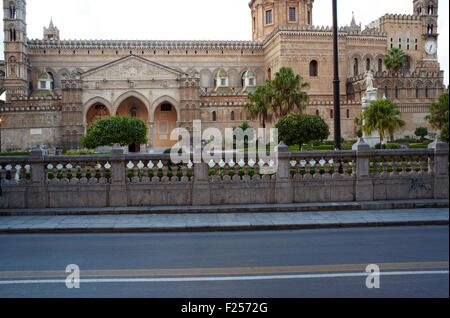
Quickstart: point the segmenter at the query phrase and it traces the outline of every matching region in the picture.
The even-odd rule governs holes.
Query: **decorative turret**
[[[350,26],[348,30],[351,32],[360,33],[361,31],[361,24],[358,25],[356,22],[355,15],[353,11],[352,13],[352,18]]]
[[[38,89],[33,91],[30,97],[37,98],[35,97],[44,98],[51,96],[52,97],[56,97],[55,93],[53,92],[54,84],[54,80],[52,76],[47,72],[45,71],[46,70],[42,71],[38,78]]]
[[[289,1],[281,0],[251,0],[249,4],[252,16],[252,37],[254,41],[263,41],[275,29],[280,26],[292,26],[297,27],[305,25],[311,26],[313,22],[312,19],[313,0],[293,0]]]
[[[58,28],[54,26],[52,18],[51,17],[50,23],[48,28],[44,27],[44,40],[59,40],[60,38],[60,33]]]
[[[255,91],[256,85],[256,75],[253,71],[249,70],[248,70],[243,74],[242,78],[243,84],[243,88],[242,92],[247,92],[252,93]]]

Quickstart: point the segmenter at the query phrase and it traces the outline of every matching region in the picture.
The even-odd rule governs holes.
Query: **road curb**
[[[171,227],[136,228],[130,227],[116,228],[118,227],[106,228],[39,228],[17,229],[10,229],[0,230],[0,234],[91,234],[135,233],[179,233],[202,232],[225,232],[248,231],[270,231],[293,230],[328,229],[351,228],[377,227],[422,226],[436,226],[449,225],[449,220],[434,220],[430,221],[422,220],[416,221],[406,221],[374,222],[360,223],[356,222],[343,223],[339,222],[335,223],[319,224],[296,224],[274,225],[259,225],[227,226]]]
[[[123,208],[119,207],[113,208],[60,208],[38,209],[0,209],[0,216],[59,216],[82,215],[116,215],[139,214],[205,214],[228,213],[272,213],[309,212],[332,211],[348,211],[371,210],[434,208],[449,208],[449,200],[407,200],[405,201],[376,201],[317,203],[278,204],[238,205],[202,206],[136,207]]]

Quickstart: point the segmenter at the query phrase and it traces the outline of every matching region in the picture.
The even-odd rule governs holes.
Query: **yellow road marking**
[[[163,277],[208,276],[251,275],[290,274],[306,273],[333,272],[365,272],[366,266],[371,263],[365,264],[320,265],[294,266],[262,267],[246,267],[224,268],[191,268],[169,269],[111,270],[84,270],[80,267],[80,275],[85,278],[90,277]],[[379,266],[381,271],[394,270],[404,270],[449,269],[449,261],[443,262],[426,262],[404,263],[373,263]],[[62,270],[56,271],[0,271],[0,279],[50,278],[65,278],[69,274]]]

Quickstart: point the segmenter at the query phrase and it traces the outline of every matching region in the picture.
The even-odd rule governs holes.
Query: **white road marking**
[[[326,274],[310,274],[288,275],[275,275],[253,276],[245,276],[201,277],[185,277],[151,278],[118,278],[96,279],[80,279],[80,284],[91,283],[147,283],[170,282],[192,282],[225,281],[241,281],[264,280],[297,279],[330,278],[359,277],[367,277],[369,273],[363,272],[365,273],[348,273]],[[421,275],[449,275],[449,270],[442,270],[440,271],[403,271],[381,272],[379,276],[398,276]],[[64,279],[49,279],[47,280],[0,280],[0,285],[29,284],[65,284],[66,280]]]

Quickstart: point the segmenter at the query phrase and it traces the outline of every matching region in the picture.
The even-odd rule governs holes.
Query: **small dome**
[[[247,70],[243,75],[243,77],[256,77],[255,73],[253,71],[249,70]]]
[[[228,77],[228,73],[223,69],[222,69],[218,71],[216,76],[217,78],[222,77]]]
[[[48,73],[44,71],[39,75],[38,80],[41,81],[53,81],[53,80],[52,76]]]

